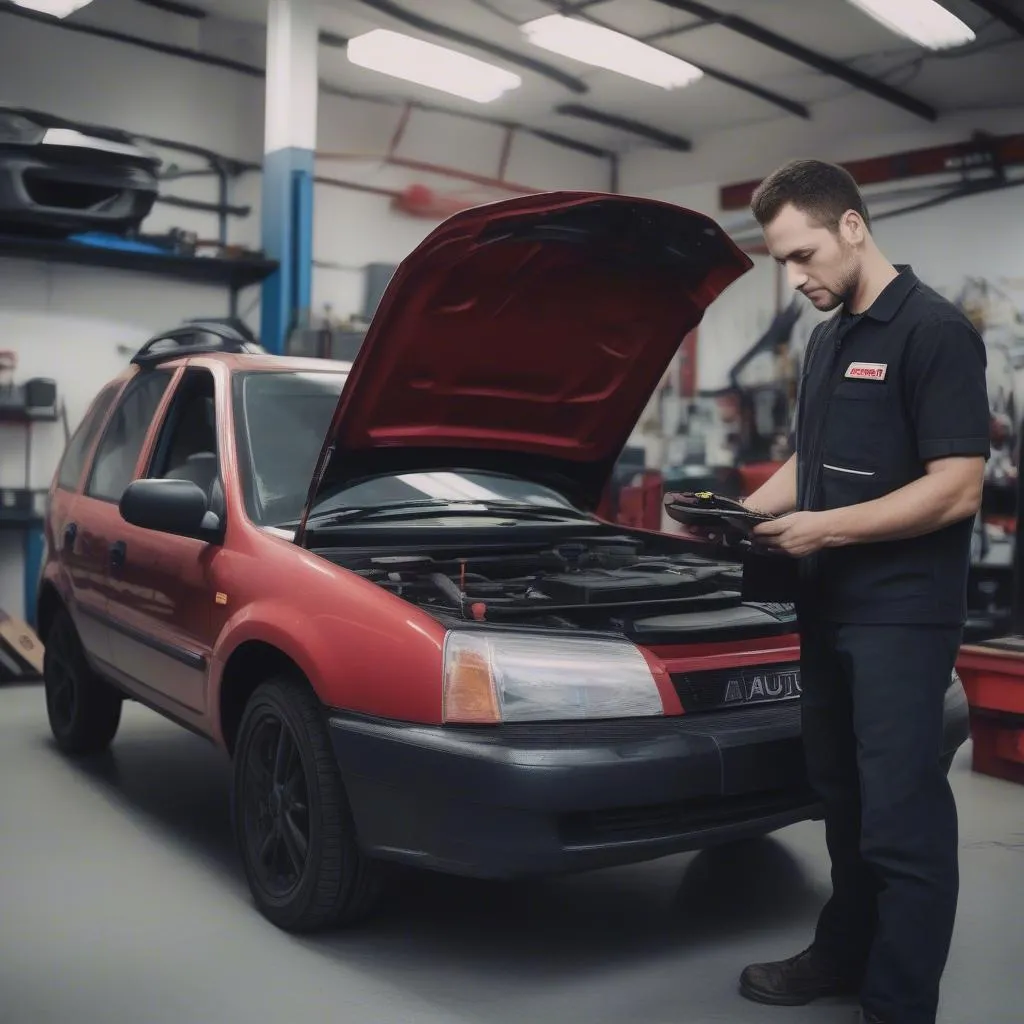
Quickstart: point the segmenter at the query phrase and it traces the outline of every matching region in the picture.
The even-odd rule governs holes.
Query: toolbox
[[[1024,636],[1008,636],[963,646],[959,655],[957,668],[964,685],[970,707],[973,748],[972,765],[974,771],[1024,784]]]

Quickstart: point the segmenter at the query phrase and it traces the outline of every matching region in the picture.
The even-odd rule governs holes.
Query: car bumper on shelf
[[[64,162],[38,157],[11,157],[0,152],[0,225],[6,227],[23,224],[69,232],[96,229],[117,232],[137,227],[150,211],[157,197],[157,181],[152,172],[137,167],[106,162],[96,164]]]
[[[330,735],[349,796],[361,844],[370,855],[462,875],[499,878],[566,872],[625,864],[765,833],[817,815],[817,805],[807,786],[800,737],[800,706],[790,703],[671,718],[582,723],[544,723],[473,728],[401,724],[336,713],[329,714]]]

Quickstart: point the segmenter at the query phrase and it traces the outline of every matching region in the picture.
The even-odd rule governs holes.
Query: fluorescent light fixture
[[[14,5],[63,19],[88,4],[92,0],[13,0]]]
[[[376,29],[350,40],[347,46],[348,60],[362,67],[482,103],[490,102],[522,84],[522,79],[517,75],[459,52],[390,30]]]
[[[939,50],[963,45],[975,40],[975,34],[970,27],[935,0],[849,0],[864,12],[895,33],[906,37],[928,49]]]
[[[703,71],[691,64],[622,33],[579,19],[558,15],[550,15],[528,22],[520,27],[534,45],[593,66],[612,71],[667,90],[687,86],[703,76]]]

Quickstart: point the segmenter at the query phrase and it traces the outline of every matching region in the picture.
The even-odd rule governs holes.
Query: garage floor
[[[828,882],[821,826],[803,824],[748,846],[567,879],[513,885],[485,884],[427,876],[410,876],[379,918],[356,933],[292,939],[255,914],[234,855],[228,824],[228,764],[215,748],[131,704],[110,757],[87,768],[66,762],[51,745],[39,686],[0,689],[0,1021],[4,1024],[220,1024],[332,1020],[343,1024],[518,1023],[657,1024],[850,1022],[855,1010],[839,1003],[796,1010],[757,1007],[737,997],[736,974],[747,961],[794,953],[805,944]],[[943,1024],[1021,1024],[1024,1008],[1024,789],[971,773],[963,755],[954,772],[962,822],[962,900],[957,935],[945,985]]]

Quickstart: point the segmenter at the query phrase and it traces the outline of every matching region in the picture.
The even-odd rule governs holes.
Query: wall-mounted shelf
[[[260,283],[277,269],[278,263],[272,260],[245,258],[188,257],[167,254],[141,252],[77,243],[64,240],[0,234],[0,257],[6,257],[58,263],[138,271],[191,282],[225,286],[235,292],[247,286]]]
[[[0,424],[30,425],[36,423],[50,423],[59,421],[59,411],[30,412],[24,409],[15,407],[6,408],[0,403]]]
[[[43,528],[43,517],[31,510],[13,509],[0,509],[0,530],[23,530],[29,528]]]

